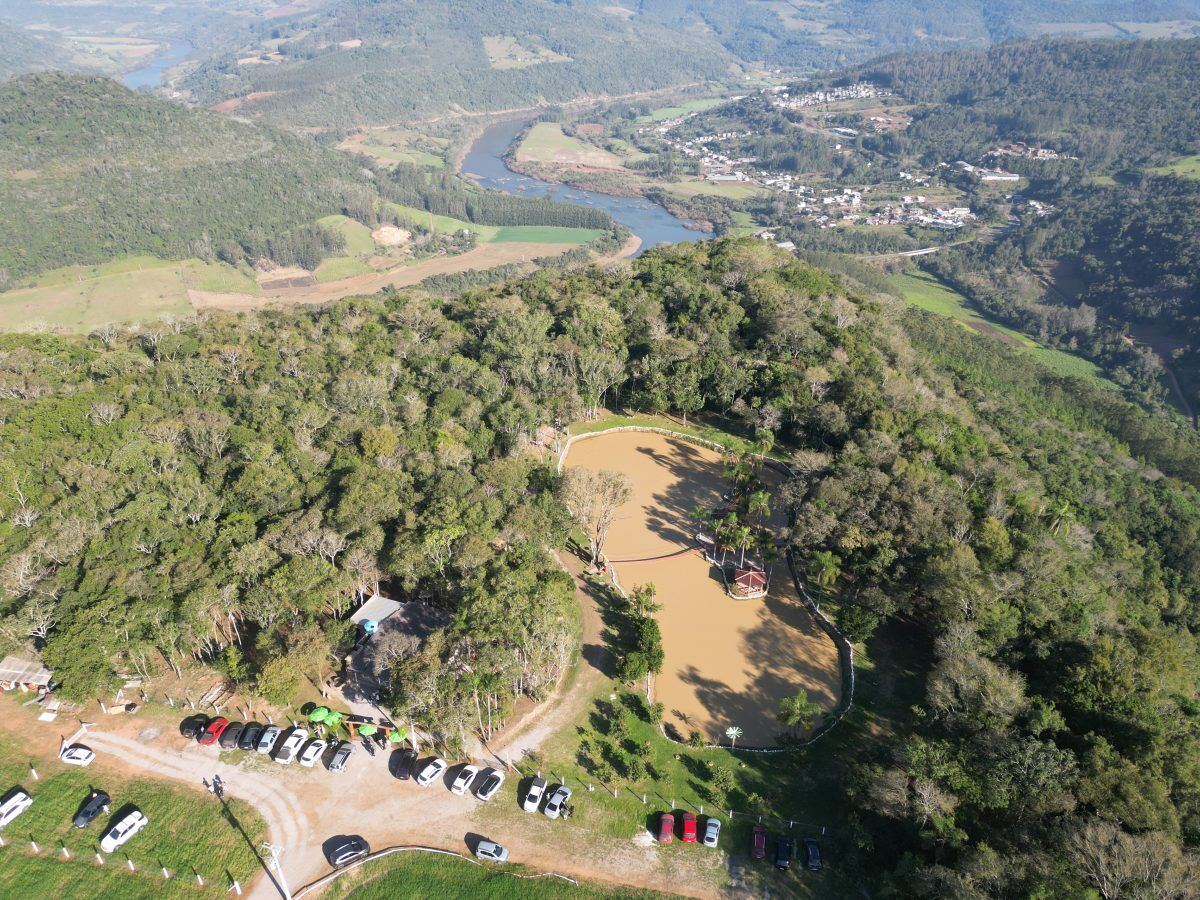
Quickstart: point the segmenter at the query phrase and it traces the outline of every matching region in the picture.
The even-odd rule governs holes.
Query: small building
[[[0,690],[8,691],[18,689],[29,691],[45,691],[50,685],[53,672],[39,661],[33,660],[10,654],[0,661]]]
[[[735,567],[729,586],[730,595],[739,599],[748,599],[761,597],[766,595],[768,581],[766,573],[761,569],[755,566]]]

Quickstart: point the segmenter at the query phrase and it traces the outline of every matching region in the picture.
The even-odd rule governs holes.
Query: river
[[[125,86],[132,90],[138,90],[144,88],[154,88],[161,85],[163,74],[165,70],[183,61],[192,50],[192,45],[184,40],[172,42],[164,52],[155,58],[146,66],[126,74],[122,80]]]
[[[525,126],[525,122],[502,122],[487,128],[471,147],[463,162],[462,171],[483,186],[519,196],[546,197],[560,202],[602,209],[642,241],[637,254],[659,244],[702,240],[706,234],[686,227],[684,221],[672,215],[659,205],[643,198],[610,195],[548,182],[511,171],[504,162],[503,157],[517,136]]]

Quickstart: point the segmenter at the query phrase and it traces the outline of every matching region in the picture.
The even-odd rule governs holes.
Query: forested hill
[[[920,106],[906,134],[891,139],[899,150],[919,152],[935,163],[959,158],[973,160],[999,143],[1020,140],[1039,143],[1082,158],[1092,170],[1156,160],[1200,150],[1200,105],[1196,104],[1195,85],[1200,82],[1200,39],[1169,41],[1019,41],[980,50],[896,56],[857,68],[839,77],[843,81],[869,80],[888,87]]]
[[[717,43],[641,20],[632,22],[590,4],[569,4],[540,0],[345,0],[247,34],[247,49],[203,67],[185,83],[205,102],[270,91],[245,108],[296,125],[331,128],[443,115],[450,109],[497,110],[606,94],[615,95],[727,75],[732,59]],[[238,63],[247,53],[275,48],[257,64]]]
[[[71,53],[54,34],[35,35],[16,24],[0,19],[0,80],[16,74],[55,68],[67,68],[71,66]]]
[[[348,156],[323,148],[306,138],[136,94],[108,79],[51,73],[23,76],[0,84],[0,266],[10,281],[50,267],[103,261],[122,254],[152,254],[168,258],[208,257],[231,247],[255,247],[373,195],[372,181]]]
[[[791,460],[797,473],[780,499],[792,506],[791,544],[799,570],[825,586],[821,605],[866,652],[856,708],[816,749],[779,755],[835,815],[824,844],[850,894],[926,898],[1087,897],[1099,877],[1118,879],[1138,896],[1194,897],[1197,869],[1183,854],[1200,840],[1200,512],[1198,440],[1100,390],[1059,377],[954,323],[860,295],[758,240],[689,243],[650,252],[623,270],[548,274],[444,302],[397,294],[347,300],[316,311],[278,311],[77,339],[25,335],[0,340],[0,645],[42,655],[70,698],[101,697],[120,671],[154,672],[195,659],[275,704],[290,702],[306,677],[318,682],[353,639],[345,618],[354,588],[386,576],[405,595],[439,607],[444,622],[420,651],[399,657],[387,704],[448,741],[475,727],[477,691],[489,690],[503,716],[519,692],[543,697],[570,660],[573,585],[546,550],[565,543],[569,530],[556,474],[527,449],[539,426],[597,403],[709,417]]]

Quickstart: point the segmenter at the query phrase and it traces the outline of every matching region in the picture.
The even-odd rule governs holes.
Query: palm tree
[[[759,490],[752,493],[749,497],[747,505],[747,513],[749,517],[757,518],[760,523],[766,522],[770,516],[770,494],[765,490]]]
[[[754,532],[749,526],[739,523],[730,530],[730,539],[734,546],[740,547],[740,560],[739,565],[744,567],[745,561],[745,553],[747,546],[751,543],[754,536]]]
[[[810,567],[814,573],[814,581],[823,587],[828,588],[835,584],[840,576],[840,559],[830,551],[824,550],[814,554],[810,562]]]

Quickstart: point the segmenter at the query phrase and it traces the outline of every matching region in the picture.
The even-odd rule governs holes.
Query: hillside
[[[346,155],[324,149],[305,138],[135,94],[104,78],[48,74],[21,77],[0,85],[0,265],[11,282],[46,268],[103,261],[124,254],[150,254],[168,258],[256,255],[268,241],[374,195],[371,182]]]
[[[48,69],[72,67],[72,53],[55,36],[47,34],[36,35],[15,24],[0,20],[0,80],[18,74]]]
[[[614,95],[720,77],[728,73],[732,60],[717,44],[648,22],[627,20],[589,5],[533,0],[484,0],[480,2],[401,0],[342,0],[321,9],[248,31],[243,50],[205,65],[185,83],[203,103],[254,98],[240,102],[238,109],[299,126],[330,129],[443,115],[452,109],[496,110],[602,94]]]
[[[848,719],[813,749],[744,762],[770,768],[765,797],[735,788],[734,809],[821,808],[826,848],[846,886],[909,897],[1084,896],[1097,865],[1115,869],[1171,898],[1170,886],[1197,876],[1182,852],[1200,837],[1197,626],[1200,622],[1200,440],[941,320],[848,292],[835,278],[751,239],[675,246],[636,259],[633,270],[539,276],[438,304],[396,293],[305,312],[274,311],[82,339],[9,335],[0,347],[0,477],[12,488],[0,496],[0,649],[41,653],[72,698],[103,696],[126,665],[153,672],[198,659],[281,705],[348,650],[344,613],[355,587],[387,577],[399,592],[438,607],[445,622],[418,652],[399,656],[386,702],[454,745],[478,725],[476,700],[505,711],[521,694],[542,697],[569,660],[573,586],[546,550],[564,545],[570,528],[558,477],[527,449],[537,429],[556,416],[575,418],[600,395],[625,408],[686,414],[741,433],[793,463],[797,473],[781,496],[790,512],[790,551],[825,609],[860,646],[860,695]],[[773,788],[798,776],[795,798]]]

